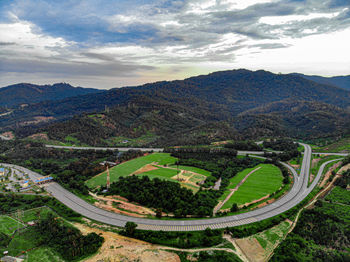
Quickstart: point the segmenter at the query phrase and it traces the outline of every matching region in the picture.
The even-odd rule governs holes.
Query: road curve
[[[324,167],[329,163],[336,160],[332,160],[327,162],[322,165],[318,173],[310,187],[307,187],[308,183],[311,158],[311,147],[303,143],[305,149],[303,161],[299,176],[294,169],[285,163],[280,162],[291,171],[294,177],[294,182],[291,190],[284,196],[273,203],[258,209],[245,213],[236,215],[214,218],[190,220],[164,220],[150,219],[131,217],[110,212],[96,207],[86,202],[56,183],[46,186],[46,190],[55,198],[73,210],[88,218],[107,224],[122,227],[129,221],[137,223],[139,229],[171,231],[188,231],[203,230],[208,227],[214,229],[238,226],[251,223],[269,218],[282,213],[297,205],[311,192],[321,178]],[[41,175],[25,168],[18,166],[7,164],[2,165],[16,168],[28,174],[33,180]]]

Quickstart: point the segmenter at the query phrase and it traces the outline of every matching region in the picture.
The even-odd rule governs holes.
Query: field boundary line
[[[231,189],[231,191],[229,195],[220,203],[214,208],[213,214],[215,217],[215,215],[222,207],[231,197],[239,188],[247,179],[249,176],[261,168],[261,166],[251,171],[238,183],[234,189]]]

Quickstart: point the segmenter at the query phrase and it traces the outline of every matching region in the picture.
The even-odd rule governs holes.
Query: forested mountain
[[[30,104],[50,100],[58,100],[70,97],[87,94],[99,92],[101,91],[97,89],[88,88],[74,87],[68,84],[64,83],[58,83],[51,85],[37,85],[25,83],[21,83],[19,84],[12,85],[0,88],[0,105],[10,107],[16,106],[22,104]]]
[[[284,75],[263,71],[231,70],[171,82],[163,81],[135,87],[127,87],[50,102],[42,102],[22,108],[0,118],[0,128],[4,130],[13,129],[19,137],[25,137],[35,133],[45,132],[49,139],[63,141],[69,139],[81,144],[100,145],[116,145],[123,139],[137,141],[137,145],[157,145],[207,143],[218,140],[246,138],[253,139],[264,136],[289,136],[303,138],[314,138],[343,135],[349,131],[350,118],[348,110],[350,103],[350,92],[333,86],[319,84],[294,74]]]
[[[350,75],[346,76],[341,76],[327,77],[323,77],[314,75],[310,75],[296,74],[306,79],[311,80],[318,83],[323,84],[331,85],[348,90],[350,90]]]

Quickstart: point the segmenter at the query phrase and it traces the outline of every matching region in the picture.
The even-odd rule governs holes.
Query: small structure
[[[41,185],[49,183],[53,181],[53,177],[49,176],[46,176],[39,178],[34,181],[35,184],[37,185]]]
[[[99,164],[105,166],[107,165],[111,167],[118,165],[117,164],[117,163],[109,161],[104,161]]]
[[[4,168],[0,168],[0,176],[4,176],[5,174],[5,169]]]
[[[21,183],[21,188],[24,189],[29,188],[30,187],[29,182],[31,181],[28,180],[24,180],[26,181],[21,181],[20,185]]]

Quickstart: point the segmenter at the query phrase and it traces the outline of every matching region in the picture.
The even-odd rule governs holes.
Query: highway
[[[215,218],[188,220],[162,220],[141,218],[131,217],[110,212],[96,207],[88,203],[65,189],[57,183],[52,183],[46,186],[46,190],[55,198],[73,210],[90,219],[107,224],[122,227],[129,221],[134,222],[138,225],[138,229],[172,231],[188,231],[203,230],[208,227],[214,229],[238,226],[251,223],[269,218],[282,213],[297,205],[310,193],[320,180],[324,167],[329,163],[339,159],[329,161],[323,164],[313,182],[308,188],[308,183],[312,151],[310,145],[302,144],[305,149],[301,170],[299,175],[292,167],[282,162],[281,163],[291,171],[294,177],[294,182],[290,191],[285,195],[273,203],[258,209],[241,214]],[[6,164],[2,165],[16,168],[28,174],[33,180],[41,175],[22,167]]]
[[[65,149],[84,150],[101,150],[105,151],[108,150],[115,151],[113,150],[123,151],[134,150],[149,151],[158,152],[162,152],[165,150],[162,148],[145,148],[125,147],[89,147],[69,146],[49,145],[45,145],[46,147],[51,148]],[[237,153],[239,155],[264,155],[264,151],[248,151],[238,150]],[[346,153],[336,153],[314,152],[311,154],[320,155],[331,155],[346,156],[350,154]],[[281,153],[281,151],[266,151],[269,153]]]

